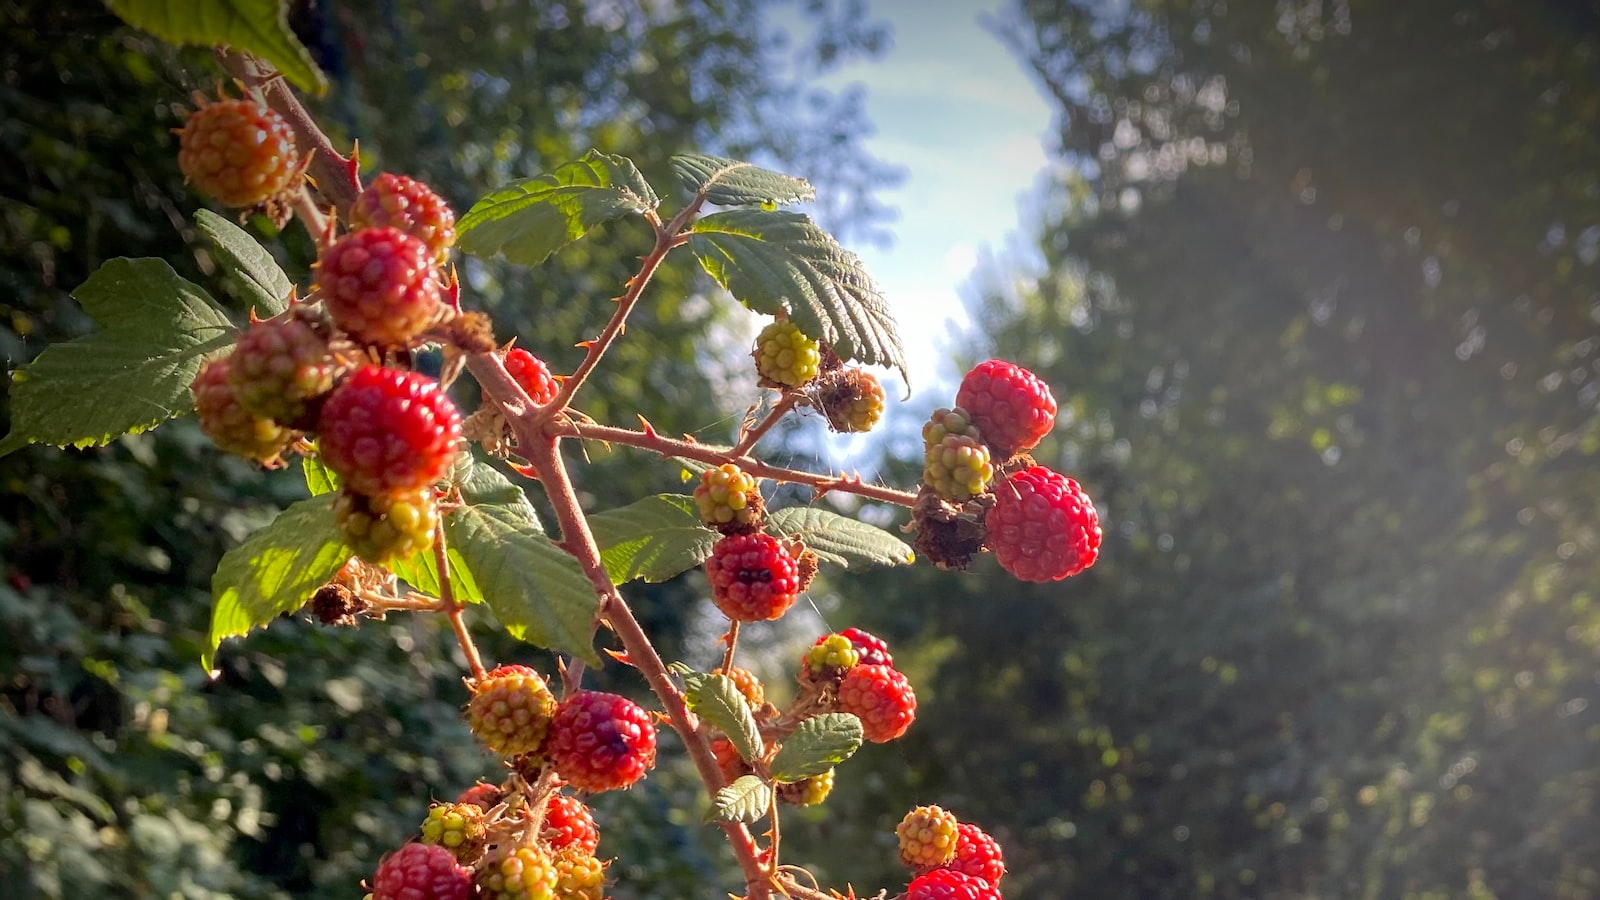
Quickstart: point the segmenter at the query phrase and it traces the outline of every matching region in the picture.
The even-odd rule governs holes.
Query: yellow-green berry
[[[907,813],[896,829],[901,860],[911,868],[945,865],[954,858],[959,835],[957,818],[938,806],[920,806]]]
[[[701,473],[700,482],[694,490],[694,498],[703,522],[712,528],[737,527],[753,527],[758,524],[762,509],[761,500],[756,479],[732,463],[726,463]]]
[[[556,887],[559,875],[551,859],[535,847],[525,846],[496,853],[477,874],[475,880],[482,900],[557,900]]]
[[[408,559],[431,545],[438,517],[431,489],[374,496],[365,495],[347,488],[342,490],[334,506],[335,518],[343,541],[362,559],[371,564],[381,566],[396,560]]]
[[[816,392],[818,403],[833,430],[843,433],[861,433],[870,431],[883,414],[886,402],[886,395],[881,384],[875,376],[861,369],[849,368],[829,373],[822,381]]]
[[[538,752],[548,734],[558,703],[545,681],[537,672],[525,666],[509,665],[494,669],[476,683],[466,714],[470,730],[492,750],[507,757]]]
[[[755,356],[758,373],[764,381],[783,387],[799,387],[814,379],[820,370],[821,356],[819,343],[805,335],[790,320],[779,320],[768,325],[758,334]]]
[[[558,852],[553,861],[557,876],[555,891],[556,900],[604,900],[605,872],[606,865],[591,855],[573,850]]]
[[[848,636],[836,633],[823,636],[807,653],[804,661],[808,670],[813,673],[828,672],[841,672],[855,666],[859,660],[859,653]]]
[[[777,788],[778,799],[790,804],[800,806],[813,806],[822,803],[832,791],[834,783],[835,770],[831,768],[825,772],[793,783],[779,784]]]
[[[422,843],[441,846],[448,850],[464,865],[472,865],[482,853],[487,832],[484,809],[476,805],[465,803],[440,804],[432,806],[421,828]]]
[[[939,442],[928,446],[925,453],[924,483],[933,488],[942,497],[953,502],[962,502],[985,492],[994,475],[994,470],[987,447],[980,440],[961,434],[946,434]]]

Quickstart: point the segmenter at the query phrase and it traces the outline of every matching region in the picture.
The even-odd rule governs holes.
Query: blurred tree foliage
[[[186,420],[97,451],[65,452],[33,447],[0,460],[0,885],[37,897],[360,897],[357,882],[420,822],[430,795],[450,796],[496,766],[473,746],[462,725],[459,653],[434,622],[403,619],[340,632],[289,619],[223,650],[215,680],[197,666],[209,614],[209,577],[221,553],[305,490],[294,471],[266,474],[216,453]],[[811,90],[807,80],[834,63],[880,49],[884,36],[851,0],[800,3],[801,39],[788,43],[772,29],[772,4],[737,0],[669,4],[498,2],[401,4],[374,0],[295,5],[294,24],[336,81],[316,111],[338,141],[360,137],[363,163],[428,179],[462,212],[488,187],[554,167],[593,146],[632,157],[665,193],[667,156],[686,150],[744,156],[813,177],[834,203],[818,212],[833,225],[869,236],[882,216],[871,191],[894,173],[864,154],[857,98]],[[188,222],[200,199],[181,184],[171,135],[193,90],[214,94],[220,71],[203,51],[173,51],[125,27],[96,3],[0,3],[0,337],[7,369],[90,327],[67,293],[111,256],[160,256],[222,297],[211,262]],[[663,271],[583,409],[600,419],[641,411],[665,430],[733,429],[738,398],[716,393],[709,346],[725,308],[707,300],[688,266]],[[586,241],[535,273],[472,260],[461,263],[471,302],[490,305],[501,331],[568,371],[578,358],[571,344],[597,331],[646,242],[642,227],[624,222]],[[683,897],[727,862],[712,833],[696,824],[696,787],[667,767],[634,792],[598,802],[607,853],[618,856],[616,897]],[[580,486],[598,508],[678,486],[671,466],[640,467],[593,448],[596,465]],[[691,594],[680,584],[641,595],[640,610],[672,653]],[[272,244],[290,273],[303,281],[311,247],[293,230]],[[490,658],[527,660],[539,654],[508,639],[485,638]]]
[[[1032,273],[992,270],[978,284],[982,352],[1025,361],[1056,387],[1062,421],[1038,458],[1082,479],[1101,507],[1107,540],[1097,568],[1066,584],[1013,588],[989,565],[958,579],[888,573],[860,592],[895,596],[862,612],[902,648],[924,639],[909,665],[923,705],[904,746],[863,753],[875,772],[842,771],[830,828],[876,812],[882,836],[910,803],[939,802],[996,831],[1008,851],[1008,898],[1117,897],[1586,898],[1600,896],[1600,505],[1600,5],[1579,3],[1152,0],[1133,4],[1021,0],[996,25],[1059,106],[1061,178],[1042,209]],[[871,884],[896,877],[888,848],[823,832],[839,864],[827,873]]]

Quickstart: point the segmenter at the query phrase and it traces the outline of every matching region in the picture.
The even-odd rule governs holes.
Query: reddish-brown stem
[[[745,456],[762,437],[766,435],[801,399],[801,395],[791,392],[785,392],[762,420],[743,435],[738,443],[728,454],[733,457]]]
[[[709,792],[719,789],[723,779],[708,742],[655,649],[606,572],[600,554],[559,453],[559,438],[527,433],[528,417],[507,418],[518,435],[519,447],[539,477],[556,514],[564,545],[580,564],[600,600],[599,614],[623,643],[629,663],[640,672],[663,705],[669,724],[678,733]],[[757,858],[754,839],[742,823],[721,823],[745,876],[751,900],[762,900],[769,896],[769,876]]]
[[[483,679],[486,673],[481,658],[464,620],[464,606],[456,601],[453,595],[444,527],[442,520],[436,525],[433,545],[440,586],[440,601],[468,663],[473,679]]]
[[[835,492],[855,494],[866,498],[908,507],[915,504],[916,494],[865,482],[856,477],[818,474],[771,465],[747,454],[739,456],[732,455],[730,448],[668,438],[654,432],[643,432],[595,424],[568,421],[554,424],[556,433],[636,447],[654,452],[662,456],[687,458],[713,465],[732,462],[751,475],[772,480],[807,485],[820,493]]]
[[[726,645],[721,670],[725,675],[730,675],[732,671],[740,625],[739,621],[732,621],[727,632],[723,638]]]

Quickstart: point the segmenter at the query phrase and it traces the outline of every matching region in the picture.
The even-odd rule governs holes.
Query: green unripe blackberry
[[[603,900],[604,894],[606,865],[591,855],[573,850],[556,853],[553,862],[557,876],[555,891],[556,900]]]
[[[487,829],[483,807],[468,803],[441,804],[433,805],[421,827],[422,843],[441,846],[450,851],[461,864],[471,866],[483,852]]]
[[[784,387],[799,387],[814,379],[820,370],[821,360],[820,344],[805,335],[790,320],[779,320],[768,325],[759,333],[754,354],[757,370],[763,381]]]
[[[343,541],[362,559],[371,564],[381,566],[397,560],[408,559],[431,545],[438,518],[431,489],[375,496],[366,495],[347,489],[342,490],[334,506],[336,521]]]
[[[756,479],[732,463],[726,463],[701,473],[700,482],[694,490],[694,498],[703,522],[710,527],[721,530],[740,529],[752,529],[759,525],[762,509],[762,503]]]
[[[816,400],[833,430],[842,433],[861,433],[870,431],[883,414],[886,403],[886,395],[880,381],[869,372],[853,367],[830,372],[817,387]]]
[[[945,434],[938,443],[929,445],[926,450],[923,481],[945,499],[955,502],[962,502],[985,492],[994,475],[994,470],[987,447],[978,439],[961,434]]]
[[[536,847],[524,846],[512,850],[497,852],[477,874],[475,879],[482,900],[557,900],[556,887],[559,873],[552,861]]]
[[[835,633],[822,637],[807,653],[804,660],[806,671],[813,673],[831,672],[838,673],[853,667],[859,662],[859,653],[849,638],[842,634]]]
[[[933,446],[939,444],[945,436],[953,434],[966,436],[981,441],[983,436],[972,422],[968,413],[960,407],[936,409],[931,415],[929,419],[924,425],[922,431],[925,446]]]
[[[793,783],[785,783],[777,785],[776,792],[779,800],[797,806],[814,806],[823,802],[832,791],[835,778],[835,770],[831,768],[825,772]]]

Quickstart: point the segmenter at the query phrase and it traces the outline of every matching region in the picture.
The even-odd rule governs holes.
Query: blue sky
[[[877,157],[906,168],[906,183],[883,197],[900,215],[890,227],[894,239],[891,247],[854,246],[896,313],[908,353],[915,405],[929,409],[949,403],[935,383],[960,376],[948,360],[951,342],[945,336],[968,325],[959,292],[984,248],[999,251],[1019,232],[1019,202],[1033,187],[1046,162],[1044,138],[1051,124],[1051,110],[1021,66],[980,23],[980,15],[1002,6],[994,0],[962,0],[934,5],[918,0],[880,0],[871,4],[873,17],[887,21],[894,31],[893,47],[879,60],[844,67],[823,82],[830,87],[853,83],[865,86],[867,112],[877,131],[866,143]]]

